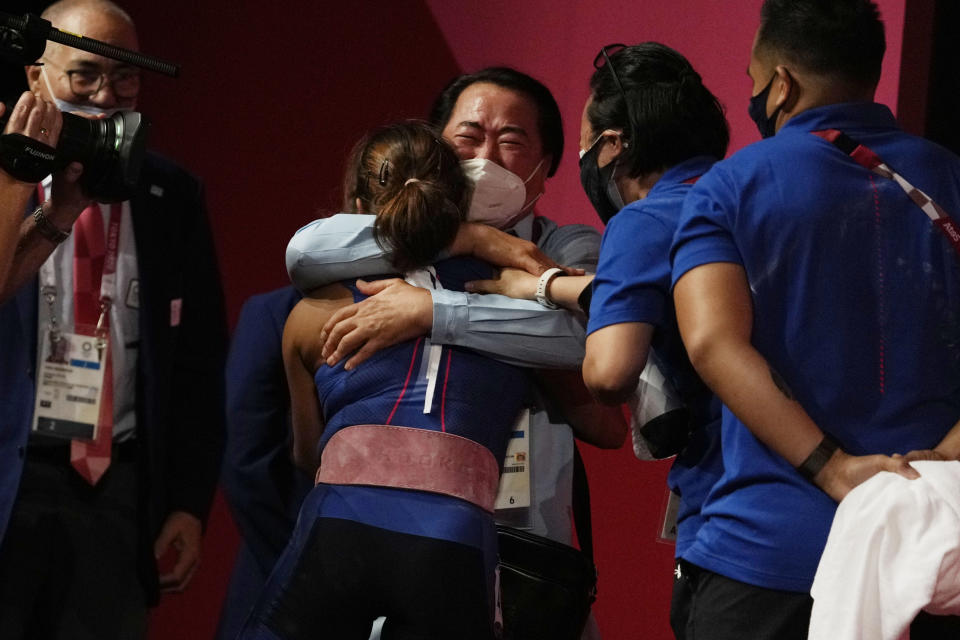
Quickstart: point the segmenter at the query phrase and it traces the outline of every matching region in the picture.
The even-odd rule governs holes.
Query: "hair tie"
[[[419,182],[421,181],[417,178],[410,178],[405,181],[404,186],[406,186],[412,183]]]

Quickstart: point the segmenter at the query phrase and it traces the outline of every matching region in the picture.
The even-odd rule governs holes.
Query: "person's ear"
[[[621,157],[627,145],[622,136],[622,132],[616,130],[608,129],[603,132],[601,144],[597,157],[598,166],[603,167],[612,162],[614,158]]]
[[[610,152],[616,155],[621,154],[626,147],[626,143],[623,139],[623,135],[621,131],[613,130],[604,130],[605,145],[610,145]]]
[[[779,65],[775,68],[775,72],[779,81],[774,93],[774,110],[781,109],[789,112],[796,103],[799,97],[799,87],[794,78],[789,71],[784,65]]]

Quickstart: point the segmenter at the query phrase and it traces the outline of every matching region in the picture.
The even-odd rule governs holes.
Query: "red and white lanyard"
[[[100,300],[101,310],[96,329],[97,336],[100,340],[104,340],[108,337],[109,327],[109,314],[117,287],[117,271],[120,230],[122,219],[122,206],[115,202],[110,209],[110,218],[107,230],[106,246],[100,291]]]
[[[113,202],[110,209],[110,219],[108,224],[103,267],[100,290],[100,312],[96,327],[96,336],[98,340],[98,349],[102,350],[109,336],[109,314],[117,287],[117,271],[119,242],[122,218],[122,204]],[[42,286],[41,294],[48,305],[50,314],[50,330],[54,337],[58,336],[57,321],[55,310],[57,291],[54,269],[41,269]],[[38,184],[37,190],[40,203],[45,201],[43,184]],[[100,207],[95,202],[92,206]]]
[[[906,192],[908,196],[930,219],[940,230],[958,253],[960,253],[960,233],[955,222],[946,211],[921,190],[915,187],[883,161],[878,155],[868,148],[858,143],[839,130],[829,129],[811,133],[828,141],[863,167],[882,177],[893,180]]]

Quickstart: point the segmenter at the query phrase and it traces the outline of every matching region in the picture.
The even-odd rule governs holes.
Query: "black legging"
[[[395,532],[347,520],[320,517],[314,522],[309,535],[296,557],[281,559],[242,638],[281,638],[285,640],[315,640],[321,638],[344,640],[368,640],[373,620],[382,615],[387,617],[381,640],[445,640],[457,638],[487,640],[492,638],[492,615],[486,583],[483,555],[477,548],[454,542]]]

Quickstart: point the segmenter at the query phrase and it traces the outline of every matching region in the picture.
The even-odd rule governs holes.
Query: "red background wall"
[[[746,114],[750,85],[745,72],[761,0],[588,1],[568,4],[545,0],[467,2],[447,0],[363,0],[346,3],[295,0],[273,10],[252,2],[202,3],[179,0],[131,0],[126,3],[139,26],[143,51],[183,63],[181,79],[148,78],[140,108],[154,119],[153,146],[181,161],[205,180],[231,323],[248,295],[284,284],[283,250],[290,235],[319,211],[337,209],[343,158],[354,141],[370,127],[404,117],[422,116],[444,83],[458,72],[497,63],[513,65],[543,80],[557,96],[565,120],[566,156],[537,209],[563,222],[598,222],[579,186],[576,162],[579,119],[595,54],[604,43],[659,40],[684,52],[727,108],[734,150],[758,137]],[[667,621],[673,547],[654,541],[665,496],[666,464],[636,462],[629,449],[604,453],[585,445],[584,454],[590,478],[600,582],[596,614],[606,640],[671,638]],[[206,538],[202,566],[188,592],[167,597],[152,617],[151,639],[211,638],[239,538],[221,499],[217,501]],[[879,0],[887,22],[888,54],[878,100],[896,106],[905,0]]]
[[[587,96],[593,60],[602,45],[613,43],[632,44],[650,39],[672,46],[686,56],[701,75],[705,84],[725,104],[731,127],[731,152],[758,139],[755,127],[746,114],[751,88],[746,72],[752,40],[759,21],[760,0],[672,0],[668,2],[652,0],[594,0],[566,3],[549,0],[486,0],[482,2],[452,2],[448,0],[427,0],[461,68],[469,70],[496,64],[514,65],[543,81],[558,99],[565,122],[566,152],[560,168],[537,207],[539,211],[563,221],[596,223],[596,217],[579,185],[577,161],[580,115]],[[887,54],[877,100],[896,106],[905,0],[878,0],[887,25]]]

